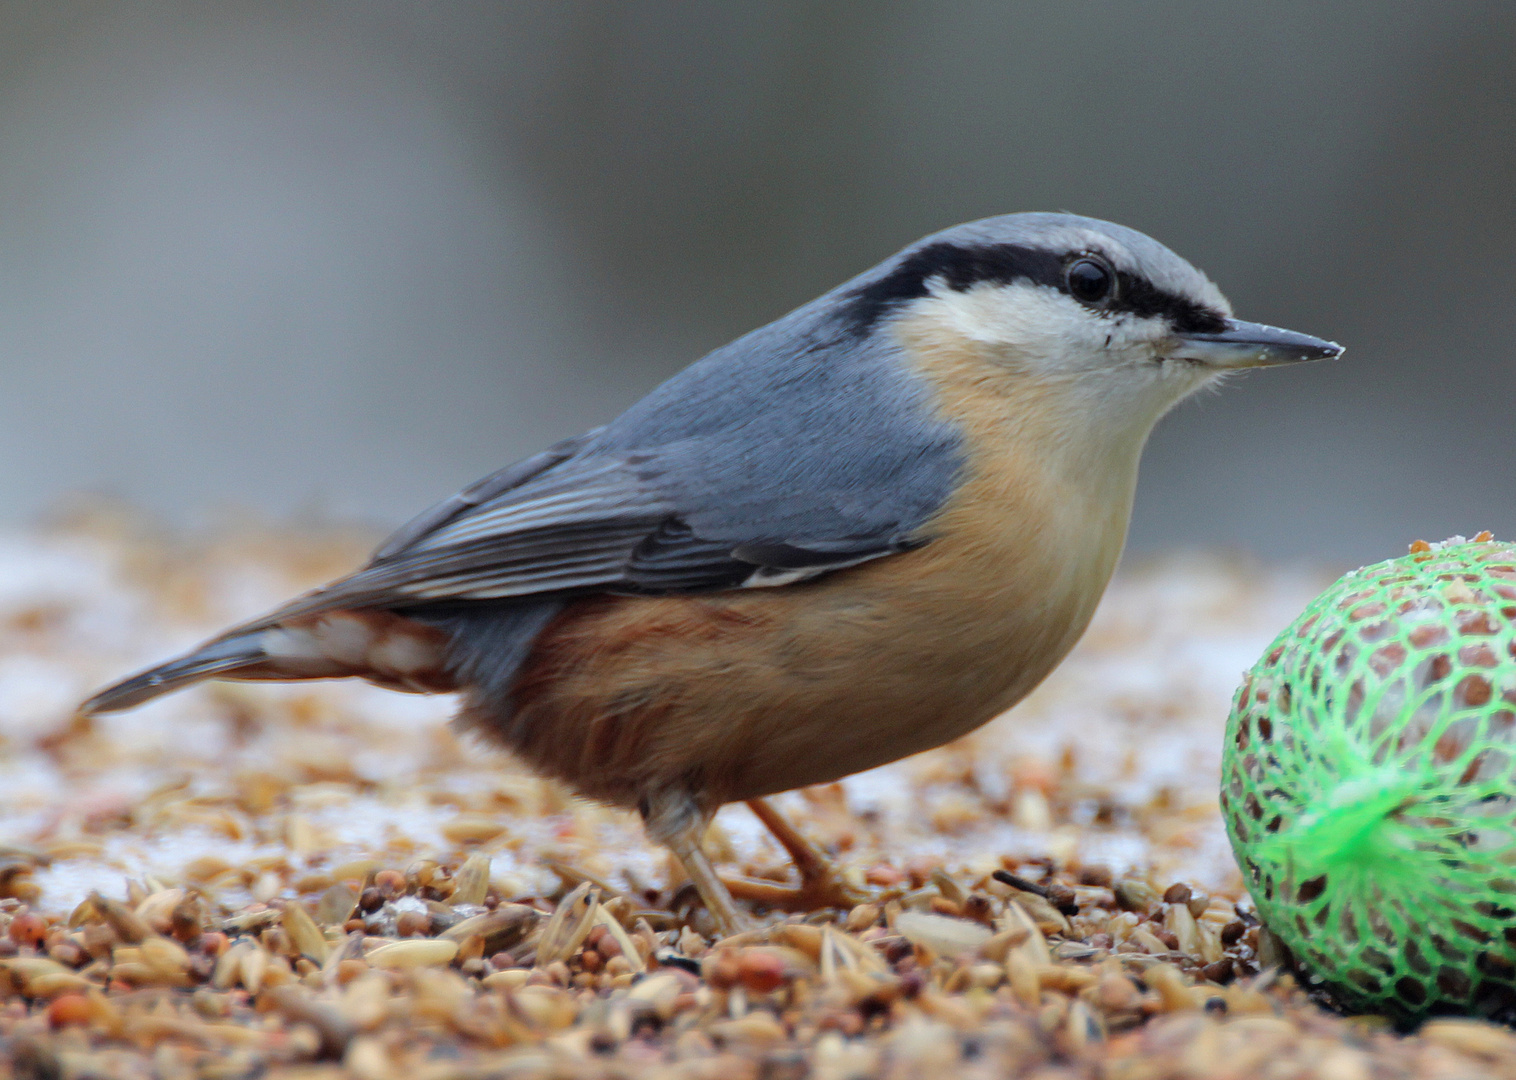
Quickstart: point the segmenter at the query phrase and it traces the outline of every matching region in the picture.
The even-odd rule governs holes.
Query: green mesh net
[[[1433,1013],[1458,1013],[1516,1021],[1516,544],[1448,542],[1348,574],[1319,596],[1246,675],[1234,701],[1224,751],[1221,803],[1231,843],[1264,924],[1344,1006],[1412,1021]]]

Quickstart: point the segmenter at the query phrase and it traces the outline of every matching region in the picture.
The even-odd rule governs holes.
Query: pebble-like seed
[[[785,975],[785,965],[783,959],[769,951],[761,948],[743,949],[737,959],[737,977],[748,990],[754,993],[763,994],[771,992],[783,984]]]
[[[1200,969],[1200,974],[1208,981],[1219,984],[1225,984],[1231,981],[1235,975],[1234,963],[1231,958],[1224,957],[1216,962],[1206,965]]]
[[[400,913],[396,920],[396,933],[403,938],[421,937],[431,933],[432,921],[430,915],[420,912],[408,910]]]
[[[89,1024],[94,1018],[95,1010],[87,997],[78,993],[67,993],[55,998],[48,1006],[46,1015],[50,1026],[57,1028],[73,1024],[78,1025]]]

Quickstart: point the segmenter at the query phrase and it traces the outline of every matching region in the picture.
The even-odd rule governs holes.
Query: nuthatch
[[[1227,300],[1205,276],[1150,237],[1113,224],[1070,215],[1025,213],[967,223],[927,237],[798,310],[705,356],[608,424],[495,473],[419,516],[382,545],[365,567],[90,699],[85,713],[117,711],[198,679],[283,680],[354,676],[401,690],[462,693],[460,721],[591,798],[640,810],[650,835],[676,853],[718,924],[729,930],[742,918],[698,843],[720,805],[746,799],[797,861],[800,889],[744,882],[741,893],[777,906],[835,903],[847,894],[821,857],[761,797],[846,776],[945,743],[979,726],[1022,699],[1060,662],[1087,625],[1124,546],[1141,449],[1157,420],[1179,400],[1231,370],[1338,356],[1333,342],[1232,318]]]

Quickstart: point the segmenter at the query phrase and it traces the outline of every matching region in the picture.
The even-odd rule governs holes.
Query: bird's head
[[[1222,375],[1242,369],[1335,357],[1342,347],[1319,338],[1233,318],[1229,302],[1205,275],[1151,237],[1112,223],[1065,214],[1023,213],[970,222],[925,238],[841,290],[839,313],[857,334],[892,333],[916,354],[913,360],[939,381],[946,367],[958,367],[957,375],[993,393],[1036,397],[1075,436],[1087,429],[1130,433],[1139,445],[1158,418],[1179,400]]]

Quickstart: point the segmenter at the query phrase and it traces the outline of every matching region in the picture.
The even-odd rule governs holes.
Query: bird
[[[457,723],[588,798],[639,812],[648,836],[674,853],[721,933],[752,925],[734,897],[792,909],[847,902],[849,885],[766,797],[860,772],[951,741],[1011,708],[1057,667],[1087,626],[1124,547],[1143,447],[1158,420],[1180,400],[1238,370],[1336,357],[1343,349],[1332,341],[1234,318],[1227,299],[1203,273],[1148,235],[1113,223],[1064,213],[1013,213],[958,225],[925,237],[798,309],[705,355],[609,422],[491,474],[406,523],[359,569],[97,694],[80,707],[85,717],[119,711],[201,679],[296,680],[354,677],[402,691],[461,694]],[[799,886],[721,878],[700,844],[717,808],[746,801],[793,858]]]

